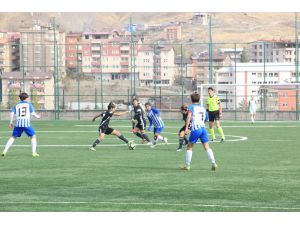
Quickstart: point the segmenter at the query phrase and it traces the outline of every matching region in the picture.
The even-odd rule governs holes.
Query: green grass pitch
[[[119,139],[113,136],[107,136],[104,142],[97,146],[97,152],[88,151],[88,147],[97,137],[98,124],[87,121],[32,121],[37,133],[39,158],[32,158],[31,153],[30,140],[25,136],[15,142],[5,158],[0,158],[0,211],[164,211],[195,211],[199,212],[208,211],[300,211],[300,124],[296,122],[259,122],[254,125],[246,122],[230,122],[223,121],[222,125],[228,140],[224,143],[212,143],[211,146],[214,151],[219,167],[216,172],[210,171],[210,164],[201,144],[195,145],[191,171],[179,171],[179,165],[184,163],[185,152],[176,152],[178,139],[176,134],[182,125],[180,121],[166,121],[166,127],[163,134],[168,137],[170,144],[157,146],[154,151],[146,145],[138,145],[134,151],[130,151]],[[118,129],[130,140],[140,142],[130,131],[130,121],[111,121],[111,127]],[[1,121],[0,139],[2,150],[11,133],[7,121]]]

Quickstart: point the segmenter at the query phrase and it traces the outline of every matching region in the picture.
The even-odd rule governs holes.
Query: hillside
[[[192,24],[191,20],[193,13],[144,13],[109,13],[104,13],[17,13],[0,13],[0,30],[9,31],[17,30],[22,23],[29,23],[34,19],[38,19],[43,22],[47,22],[51,16],[55,16],[57,21],[61,28],[67,31],[73,31],[100,30],[103,28],[121,28],[129,23],[129,18],[132,17],[134,23],[140,23],[155,24],[167,22],[178,21],[185,22],[182,28],[183,36],[185,40],[193,39],[196,42],[208,42],[208,27],[198,24]],[[212,29],[214,42],[249,42],[258,39],[265,38],[269,39],[271,38],[294,39],[294,13],[212,13]],[[154,38],[162,34],[153,33]]]

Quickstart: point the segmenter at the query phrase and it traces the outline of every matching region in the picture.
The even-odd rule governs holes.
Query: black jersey
[[[100,127],[104,127],[108,126],[109,122],[110,122],[110,118],[113,116],[113,112],[112,112],[108,110],[100,115],[103,117],[100,124]]]
[[[143,109],[140,105],[139,103],[136,107],[134,106],[133,105],[133,110],[134,114],[133,118],[139,122],[141,122],[141,120],[145,119],[145,113]]]

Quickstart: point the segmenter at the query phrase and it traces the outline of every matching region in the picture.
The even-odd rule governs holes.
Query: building
[[[65,33],[58,29],[54,29],[52,24],[42,25],[38,21],[34,21],[33,26],[23,26],[20,31],[21,37],[20,43],[21,43],[20,55],[21,65],[21,69],[25,72],[53,72],[55,67],[58,67],[58,71],[61,77],[65,76]]]
[[[66,48],[65,46],[66,54],[65,52],[66,58],[66,68],[68,72],[77,72],[75,71],[81,72],[82,68],[82,44],[81,46],[82,38],[82,33],[68,33],[70,34],[66,34],[66,41],[65,39]]]
[[[207,13],[197,12],[195,13],[194,13],[192,17],[192,21],[195,23],[200,23],[202,25],[208,25],[208,17],[209,15]]]
[[[209,83],[209,71],[210,59],[209,54],[207,51],[203,51],[205,52],[202,52],[197,55],[191,57],[192,63],[192,70],[193,78],[198,84]],[[213,52],[212,62],[213,76],[213,80],[215,80],[215,72],[221,68],[225,66],[230,66],[231,64],[231,60],[229,55],[217,52]]]
[[[181,76],[188,79],[193,79],[193,73],[192,62],[191,58],[187,58],[183,57],[181,59],[181,56],[177,56],[176,58],[175,56],[174,63],[175,67],[174,72],[174,76],[175,80],[180,79]]]
[[[168,41],[178,41],[182,40],[181,26],[169,26],[165,28],[164,27],[164,31],[165,39]]]
[[[10,72],[15,71],[20,69],[20,60],[19,47],[20,35],[19,33],[11,32],[0,32],[0,72]]]
[[[130,68],[132,63],[133,71],[136,69],[136,60],[138,48],[138,43],[139,45],[138,39],[133,37],[132,41],[130,36],[126,35],[126,32],[120,33],[116,31],[109,32],[105,31],[106,32],[100,32],[84,33],[84,36],[82,44],[82,72],[87,75],[93,75],[96,79],[113,80],[127,80],[131,79],[131,70]],[[133,43],[134,49],[131,48]],[[131,57],[133,61],[131,63]]]
[[[243,48],[220,48],[220,53],[222,54],[229,55],[230,59],[234,62],[240,63],[242,58],[242,54],[244,50]]]
[[[259,41],[252,42],[248,44],[248,46],[249,58],[250,62],[259,63],[261,63],[265,61],[266,63],[273,62],[293,62],[294,58],[295,57],[290,57],[295,53],[290,50],[294,48],[295,48],[295,42],[290,41],[286,40],[257,40]]]
[[[252,95],[256,98],[258,102],[260,107],[264,107],[261,100],[264,92],[261,90],[266,90],[268,86],[279,84],[291,84],[296,82],[295,65],[292,63],[266,63],[264,66],[264,63],[237,63],[236,67],[233,65],[229,67],[225,67],[220,69],[216,72],[216,90],[222,102],[227,102],[228,109],[235,109],[235,107],[243,109],[247,109],[247,104]],[[268,103],[267,107],[271,109],[278,106]],[[235,86],[230,86],[230,84],[238,84]],[[279,111],[282,108],[278,108]]]
[[[139,75],[140,85],[143,86],[155,86],[153,85],[162,86],[169,86],[173,85],[174,81],[174,66],[175,68],[174,60],[175,56],[174,55],[174,49],[168,46],[152,45],[154,46],[146,45],[140,45],[138,50],[137,61],[137,70]]]
[[[31,101],[34,105],[37,110],[41,109],[42,110],[54,110],[54,83],[53,74],[50,72],[27,72],[23,77],[23,73],[19,71],[13,72],[6,72],[2,73],[1,77],[2,89],[2,107],[5,108],[10,109],[13,105],[19,101],[18,95],[23,89],[24,84],[24,91],[28,93],[31,97]]]

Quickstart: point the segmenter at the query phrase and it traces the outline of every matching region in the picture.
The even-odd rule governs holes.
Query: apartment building
[[[15,71],[20,69],[20,59],[19,48],[20,34],[15,32],[0,32],[0,71],[3,72],[10,72]]]
[[[24,77],[22,71],[16,71],[14,72],[5,72],[1,75],[2,85],[2,103],[3,108],[11,109],[15,103],[19,101],[18,97],[17,97],[22,90],[24,85],[24,91],[28,93],[31,97],[31,101],[34,105],[37,110],[41,109],[42,110],[50,110],[54,109],[54,83],[53,74],[50,72],[27,72]]]
[[[66,68],[68,72],[77,72],[75,71],[81,72],[82,68],[82,33],[68,33],[67,35],[66,33],[66,38],[65,42],[66,46],[65,48],[66,52],[65,54],[66,56]]]
[[[20,50],[20,57],[21,69],[27,72],[47,72],[54,71],[54,66],[57,66],[60,76],[65,77],[65,65],[66,61],[65,54],[65,32],[61,31],[58,29],[54,29],[52,24],[41,25],[39,21],[34,21],[33,25],[27,26],[23,26],[20,30],[21,37],[20,41],[21,45]]]
[[[137,61],[137,65],[140,83],[141,86],[151,86],[155,85],[160,86],[169,86],[173,85],[174,81],[174,71],[175,67],[174,60],[175,58],[174,53],[174,49],[168,46],[154,45],[141,45],[138,50]]]

